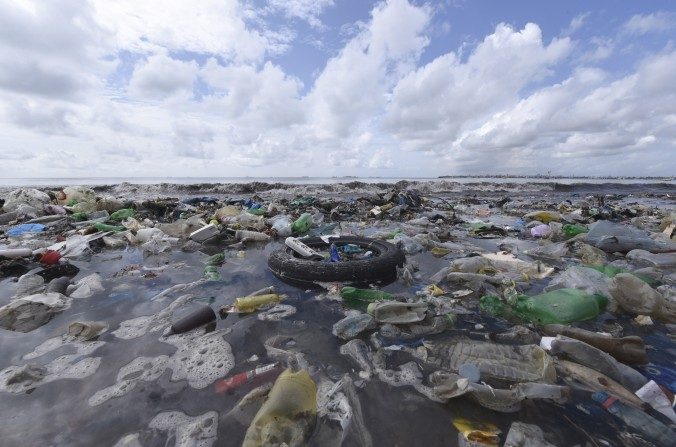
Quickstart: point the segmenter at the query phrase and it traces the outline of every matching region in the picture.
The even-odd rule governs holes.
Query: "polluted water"
[[[2,445],[153,446],[661,446],[673,445],[675,431],[676,353],[673,342],[676,332],[676,212],[673,183],[529,182],[481,179],[460,183],[451,180],[382,182],[157,184],[0,188],[0,391]]]

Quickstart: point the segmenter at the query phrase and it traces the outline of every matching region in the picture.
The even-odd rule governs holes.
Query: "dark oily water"
[[[267,354],[264,342],[275,335],[288,337],[287,349],[302,353],[317,384],[335,382],[347,373],[355,384],[351,422],[342,428],[336,423],[319,423],[307,442],[311,445],[342,445],[407,446],[411,445],[458,446],[458,432],[452,423],[457,417],[497,425],[504,438],[512,422],[519,421],[542,427],[549,442],[561,446],[584,445],[628,445],[625,425],[591,399],[591,392],[574,388],[566,404],[543,400],[526,401],[518,412],[507,414],[489,410],[465,396],[442,403],[428,399],[413,384],[430,386],[427,377],[434,370],[409,352],[391,352],[386,364],[393,370],[414,360],[420,377],[401,375],[402,386],[393,386],[376,376],[366,377],[339,350],[345,342],[332,335],[332,325],[344,317],[346,309],[336,294],[320,290],[303,290],[283,283],[267,269],[267,256],[283,244],[279,240],[263,245],[250,245],[242,252],[221,247],[189,254],[176,249],[168,253],[145,257],[139,248],[105,249],[86,260],[71,261],[81,269],[74,281],[95,273],[100,274],[104,290],[95,292],[90,298],[74,299],[69,309],[55,315],[47,324],[27,333],[0,331],[0,371],[13,365],[60,365],[57,375],[26,392],[12,393],[0,390],[0,432],[3,446],[26,445],[133,445],[154,446],[177,445],[241,445],[251,418],[238,417],[231,412],[252,386],[244,386],[223,394],[215,392],[214,381],[276,361]],[[262,321],[257,313],[219,317],[215,326],[169,337],[162,336],[170,324],[205,303],[216,309],[233,304],[234,299],[271,285],[287,296],[283,304],[295,307],[296,313],[276,321]],[[673,383],[676,352],[663,324],[639,327],[628,318],[604,314],[598,320],[578,325],[583,328],[602,331],[615,324],[625,329],[623,335],[640,334],[651,347],[648,352],[651,364],[638,369],[667,386]],[[468,314],[457,313],[454,327],[441,334],[426,336],[424,340],[444,340],[459,336],[484,341],[489,334],[508,330],[513,324],[478,312],[475,294]],[[410,282],[399,280],[381,288],[389,293],[413,296],[430,285],[429,278],[460,255],[454,253],[438,258],[426,250],[406,257],[419,268]],[[95,350],[70,343],[45,347],[45,341],[61,337],[73,321],[104,321],[109,329],[98,336]],[[223,280],[202,282],[189,289],[173,291],[161,299],[151,299],[173,285],[193,283],[202,277],[205,259],[215,252],[225,252],[225,263],[218,269]],[[453,227],[452,232],[458,242],[467,242],[486,252],[495,252],[502,243],[515,243],[521,251],[531,249],[538,243],[514,238],[476,239],[468,237],[464,227]],[[400,228],[401,223],[385,222],[375,229],[356,220],[341,223],[343,232],[371,233]],[[674,209],[672,201],[648,192],[647,196],[623,198],[623,202]],[[518,200],[541,200],[552,203],[571,197],[569,191],[528,192]],[[18,284],[7,277],[0,282],[0,305],[8,303]],[[503,215],[494,209],[491,222],[506,225],[513,223],[517,216]],[[539,294],[551,278],[531,282],[527,294]],[[82,368],[82,361],[98,362],[98,367]],[[448,201],[464,195],[459,192],[442,196]],[[128,266],[135,264],[143,267],[135,271]],[[505,192],[492,191],[496,198]]]

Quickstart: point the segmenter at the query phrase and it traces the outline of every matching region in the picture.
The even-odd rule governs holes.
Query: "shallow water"
[[[0,424],[1,445],[63,445],[74,446],[113,445],[126,435],[137,436],[143,446],[169,446],[182,436],[154,419],[162,412],[177,411],[193,417],[218,413],[215,445],[241,445],[247,426],[226,415],[252,387],[242,387],[231,393],[217,394],[212,384],[196,388],[186,379],[170,380],[175,371],[168,367],[153,381],[138,380],[128,393],[91,406],[91,398],[99,391],[116,383],[119,370],[139,357],[172,358],[178,349],[161,336],[169,320],[157,331],[126,340],[113,334],[125,320],[157,314],[182,295],[193,294],[193,300],[177,308],[170,320],[175,321],[192,310],[199,303],[210,303],[214,309],[233,303],[235,298],[272,284],[288,298],[283,302],[297,308],[297,313],[280,321],[260,321],[256,314],[219,318],[213,331],[230,345],[235,366],[223,375],[228,376],[271,362],[262,343],[273,335],[282,334],[295,338],[294,350],[304,353],[316,376],[335,379],[348,372],[359,382],[357,392],[367,430],[375,446],[411,445],[458,446],[452,419],[458,417],[494,423],[506,434],[513,420],[539,425],[557,445],[585,445],[591,437],[599,445],[621,445],[617,435],[625,429],[619,421],[591,400],[589,392],[575,391],[565,406],[543,401],[525,403],[521,411],[509,415],[490,411],[464,397],[442,404],[431,401],[410,386],[393,387],[376,379],[360,380],[351,362],[338,351],[342,342],[331,334],[332,325],[345,316],[342,303],[327,298],[322,290],[305,291],[279,281],[266,266],[268,253],[281,247],[281,242],[249,246],[241,259],[234,250],[225,249],[226,262],[220,269],[224,280],[203,283],[191,290],[177,292],[155,301],[150,299],[172,285],[193,282],[202,276],[203,263],[209,254],[224,250],[220,247],[205,249],[205,253],[185,253],[178,250],[145,258],[139,249],[105,250],[86,259],[71,262],[81,269],[75,280],[96,272],[102,275],[105,291],[85,299],[74,299],[71,307],[45,325],[29,333],[3,331],[0,335],[0,369],[31,362],[43,365],[64,354],[75,353],[73,346],[65,346],[31,360],[21,358],[48,339],[62,335],[70,321],[103,320],[111,327],[97,339],[106,343],[87,356],[102,358],[97,372],[81,380],[63,379],[40,385],[29,393],[13,394],[0,391],[0,408],[4,409]],[[627,335],[634,333],[646,336],[652,365],[641,370],[648,375],[673,375],[676,353],[663,325],[637,329],[621,319]],[[409,286],[398,281],[382,288],[388,292],[411,295],[429,284],[426,279],[448,264],[454,253],[442,259],[425,252],[408,257],[419,265],[420,280]],[[441,338],[460,333],[479,340],[489,332],[509,329],[510,323],[474,313],[459,316],[454,330],[434,337]],[[661,187],[621,200],[673,208],[673,200],[664,196]],[[152,278],[114,275],[130,264],[140,264],[158,275]],[[0,304],[5,304],[15,292],[16,284],[10,279],[0,280]],[[598,331],[616,318],[607,313],[597,321],[580,326]],[[482,249],[494,251],[503,239],[470,240]],[[352,424],[346,432],[343,445],[357,445],[359,437]],[[343,232],[358,230],[365,233],[375,231],[356,222],[342,224]],[[569,191],[549,191],[548,202],[570,197]],[[412,360],[404,353],[395,353],[391,367]],[[513,216],[491,216],[493,222],[512,222]],[[532,192],[521,195],[525,201],[543,194]],[[540,290],[548,280],[533,285],[532,292]],[[465,230],[455,229],[458,238],[467,238]],[[506,191],[492,191],[489,196],[500,197]],[[442,197],[451,200],[456,194],[445,193]],[[322,445],[312,437],[310,445]],[[425,378],[431,370],[423,370]],[[202,335],[202,328],[193,335]],[[257,361],[248,361],[255,354]]]

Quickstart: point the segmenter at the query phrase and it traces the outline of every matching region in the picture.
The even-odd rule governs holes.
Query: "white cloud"
[[[589,12],[585,12],[587,13],[580,14],[574,17],[571,21],[567,29],[563,31],[563,35],[569,35],[574,33],[579,30],[583,26],[590,14]]]
[[[101,85],[100,77],[112,66],[101,59],[109,49],[105,43],[105,33],[92,21],[88,6],[81,1],[64,1],[66,2],[4,3],[0,16],[0,90],[21,95],[33,95],[56,99],[81,100],[86,91]]]
[[[192,98],[193,86],[199,66],[193,61],[185,62],[163,55],[153,55],[144,62],[136,65],[129,86],[129,92],[132,97],[146,99],[164,99],[176,95]]]
[[[580,69],[562,83],[541,89],[512,106],[501,110],[481,125],[466,132],[453,143],[453,151],[446,155],[451,160],[465,158],[474,169],[485,169],[498,156],[502,159],[522,159],[528,154],[540,167],[553,166],[565,172],[598,173],[607,172],[608,165],[589,164],[580,166],[579,159],[637,154],[648,152],[661,153],[667,166],[673,161],[676,137],[672,124],[676,115],[676,89],[673,80],[676,75],[676,51],[645,60],[634,74],[609,82],[606,74],[596,69]],[[556,159],[570,159],[557,167]],[[521,164],[522,171],[529,166]]]
[[[676,26],[676,18],[673,13],[659,12],[648,14],[638,14],[633,16],[624,24],[623,31],[628,34],[635,35],[640,35],[652,32],[671,30]]]
[[[414,7],[405,0],[392,0],[380,4],[373,10],[371,22],[356,36],[349,41],[339,54],[328,61],[325,68],[316,80],[312,91],[308,98],[316,131],[321,137],[333,138],[347,138],[356,128],[368,125],[371,117],[386,104],[388,89],[404,73],[412,68],[429,40],[422,34],[429,22],[430,13],[427,9]]]
[[[529,24],[518,31],[502,23],[476,44],[473,40],[457,43],[464,52],[442,54],[429,40],[447,39],[432,27],[432,16],[444,12],[426,4],[419,7],[405,0],[382,1],[374,7],[369,18],[349,24],[349,35],[334,30],[333,40],[323,38],[332,31],[321,26],[322,16],[333,2],[271,1],[266,10],[254,9],[251,2],[212,0],[196,2],[69,0],[57,3],[27,0],[0,3],[0,172],[0,176],[176,175],[434,175],[452,172],[540,172],[554,168],[566,173],[672,173],[676,143],[676,58],[670,44],[632,68],[618,58],[626,54],[625,40],[601,34],[585,46],[563,37],[544,43],[539,25]],[[303,53],[275,59],[295,38],[299,19],[316,28],[302,39],[322,39],[326,49],[344,41],[305,84],[285,65]],[[619,29],[637,49],[654,48],[654,42],[642,47],[642,34],[666,27],[664,13],[635,16]],[[272,26],[270,8],[293,20]],[[620,74],[587,66],[603,60]],[[583,26],[585,14],[570,22],[569,33]],[[457,18],[450,14],[447,19],[453,27]]]
[[[268,0],[268,3],[273,10],[280,10],[289,18],[297,18],[306,21],[311,26],[317,28],[324,26],[319,18],[327,7],[333,6],[334,0]]]
[[[469,56],[465,63],[454,53],[446,54],[412,72],[401,80],[394,89],[384,122],[385,129],[400,139],[405,147],[418,150],[446,150],[463,128],[479,122],[501,108],[517,100],[521,90],[531,82],[547,75],[549,67],[558,62],[568,54],[571,44],[568,38],[554,40],[548,45],[543,45],[540,27],[529,22],[520,32],[504,24],[497,25],[494,33],[486,37]]]
[[[117,48],[144,53],[165,49],[215,54],[227,59],[249,62],[261,61],[268,51],[281,51],[286,48],[286,40],[290,37],[282,33],[266,33],[247,26],[246,17],[252,13],[244,9],[237,0],[202,0],[193,2],[153,0],[138,1],[134,0],[92,0],[96,13],[96,20],[114,35]]]

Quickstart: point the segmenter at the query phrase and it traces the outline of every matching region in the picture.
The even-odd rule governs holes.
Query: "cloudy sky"
[[[235,0],[0,0],[0,177],[181,176],[428,176],[484,173],[606,175],[676,175],[676,4],[672,1],[497,1]]]

